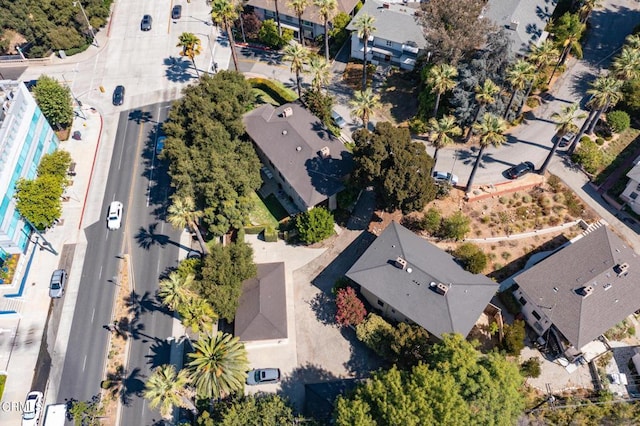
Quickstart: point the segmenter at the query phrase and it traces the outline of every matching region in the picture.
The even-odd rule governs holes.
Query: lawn
[[[275,229],[277,229],[279,221],[287,217],[288,215],[286,211],[273,194],[269,195],[266,199],[262,199],[257,193],[251,194],[254,202],[254,208],[251,213],[250,216],[251,225],[256,226],[270,226]]]
[[[6,382],[7,376],[5,375],[0,375],[0,399],[2,398]]]

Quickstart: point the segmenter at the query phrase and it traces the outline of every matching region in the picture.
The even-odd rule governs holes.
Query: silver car
[[[65,286],[67,278],[67,274],[64,269],[54,270],[50,282],[50,289],[49,294],[51,298],[59,298],[63,296]]]

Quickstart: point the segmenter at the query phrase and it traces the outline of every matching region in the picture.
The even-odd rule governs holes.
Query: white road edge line
[[[94,307],[92,314],[91,322],[93,325],[95,314],[95,309]]]
[[[86,367],[87,355],[85,355],[83,363],[82,371],[84,372]]]

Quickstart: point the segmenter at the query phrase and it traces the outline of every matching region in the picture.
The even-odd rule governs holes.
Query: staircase
[[[22,309],[24,302],[23,298],[10,298],[2,297],[0,300],[0,315],[3,317],[12,316],[16,316],[20,317],[21,315],[20,313]]]

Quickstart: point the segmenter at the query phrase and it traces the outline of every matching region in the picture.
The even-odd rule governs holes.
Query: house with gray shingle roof
[[[640,191],[640,158],[636,158],[634,167],[625,175],[629,178],[629,180],[626,185],[625,189],[620,196],[635,213],[640,214],[640,201],[639,197]]]
[[[307,211],[318,205],[324,206],[331,210],[337,207],[336,195],[344,189],[344,180],[353,169],[353,159],[340,140],[332,136],[320,120],[299,104],[292,103],[276,107],[267,103],[245,114],[243,120],[247,134],[253,141],[259,157],[265,166],[269,168],[280,189],[286,193],[290,199],[300,211]]]
[[[257,276],[243,282],[242,293],[236,313],[234,324],[234,334],[243,342],[252,342],[277,341],[281,343],[288,339],[286,304],[285,271],[284,261],[283,262],[257,264]]]
[[[548,32],[544,31],[554,11],[557,4],[557,0],[489,0],[486,5],[483,14],[484,18],[492,20],[498,27],[505,28],[507,34],[512,42],[511,47],[514,54],[522,56],[527,56],[531,44],[538,45],[548,38]]]
[[[446,333],[459,333],[466,337],[498,289],[498,284],[481,274],[473,274],[467,271],[449,254],[397,223],[393,221],[376,239],[348,271],[346,276],[360,285],[362,295],[384,315],[398,321],[407,321],[415,323],[423,327],[431,334],[439,338]]]
[[[416,15],[420,3],[413,3],[409,4],[386,2],[375,0],[367,0],[346,29],[352,31],[351,44],[351,57],[362,60],[364,56],[364,46],[363,39],[359,38],[353,22],[360,16],[366,13],[375,19],[374,25],[375,29],[369,39],[367,53],[367,60],[374,64],[388,64],[400,67],[401,69],[412,70],[415,66],[418,55],[427,45],[421,25]]]
[[[584,235],[514,278],[518,287],[513,293],[521,305],[526,321],[539,336],[545,336],[550,329],[557,330],[566,340],[564,349],[571,348],[574,353],[640,308],[640,259],[633,249],[604,225],[592,231],[587,231]]]

